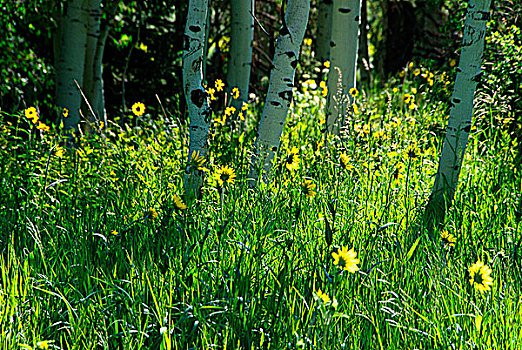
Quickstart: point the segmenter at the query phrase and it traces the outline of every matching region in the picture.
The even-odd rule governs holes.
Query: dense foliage
[[[144,115],[123,126],[111,122],[106,129],[94,124],[89,135],[78,135],[77,148],[62,148],[59,128],[41,132],[21,111],[8,117],[16,123],[2,122],[0,172],[1,311],[2,348],[71,348],[94,349],[131,348],[305,348],[344,349],[361,348],[402,349],[406,342],[413,348],[494,348],[517,349],[521,339],[510,335],[521,333],[520,214],[515,208],[520,199],[520,179],[505,126],[497,129],[474,127],[457,198],[442,227],[429,236],[419,217],[433,181],[447,107],[431,97],[449,88],[445,76],[412,64],[383,90],[352,92],[356,100],[346,117],[351,128],[339,138],[323,139],[324,107],[321,79],[303,81],[296,93],[272,182],[253,190],[247,185],[248,146],[229,141],[245,132],[240,117],[214,112],[214,146],[211,157],[191,166],[205,168],[207,181],[200,201],[185,199],[181,183],[186,166],[185,132],[178,122],[136,106],[135,113]],[[255,100],[243,115],[247,126],[256,118]]]

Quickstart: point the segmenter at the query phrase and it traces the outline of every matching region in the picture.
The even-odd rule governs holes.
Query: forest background
[[[147,108],[157,109],[156,93],[170,114],[185,118],[185,100],[182,96],[182,53],[188,1],[121,1],[103,5],[102,24],[109,32],[103,56],[103,80],[107,114],[114,118],[124,116],[134,101],[151,101]],[[463,1],[424,0],[420,1],[363,1],[367,11],[367,29],[362,32],[361,38],[367,33],[368,49],[358,57],[368,59],[366,66],[371,65],[371,82],[383,85],[388,77],[400,71],[410,61],[421,62],[428,68],[446,69],[449,75],[458,61],[458,53],[467,3]],[[2,3],[0,62],[2,66],[0,85],[0,104],[5,112],[38,105],[42,115],[51,122],[61,115],[56,105],[55,66],[55,43],[59,20],[64,12],[66,1],[26,1],[6,1]],[[494,2],[489,32],[499,34],[503,39],[486,46],[485,65],[492,65],[491,72],[495,75],[483,89],[489,95],[503,101],[490,104],[520,112],[516,47],[520,39],[516,33],[509,34],[512,26],[519,27],[520,5],[513,1]],[[256,23],[254,31],[254,48],[250,91],[262,99],[268,87],[269,70],[275,47],[275,40],[282,21],[282,2],[269,0],[255,3]],[[208,30],[208,52],[205,78],[209,82],[226,77],[230,34],[230,1],[213,1],[211,5]],[[321,36],[317,33],[320,1],[312,1],[309,23],[304,37],[312,40],[299,65],[298,79],[326,59],[316,54],[321,44],[316,39]],[[509,45],[509,38],[513,38],[513,45]]]

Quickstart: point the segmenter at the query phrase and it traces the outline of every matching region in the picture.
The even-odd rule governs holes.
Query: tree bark
[[[310,0],[288,0],[284,20],[277,39],[267,96],[259,126],[255,150],[255,157],[264,158],[263,167],[266,176],[271,167],[271,163],[278,150],[281,136],[289,107],[292,99],[293,93],[295,69],[298,63],[300,48],[306,30],[310,7]],[[253,161],[251,175],[257,180],[258,175],[256,171],[257,167]],[[266,158],[262,157],[264,152],[267,152]]]
[[[203,52],[204,54],[203,59],[204,57],[202,68],[202,81],[206,83],[207,77],[206,70],[207,66],[208,56],[208,47],[209,41],[210,23],[212,12],[212,0],[208,0],[208,9],[206,13],[205,27]]]
[[[330,54],[330,45],[332,26],[332,18],[333,0],[320,0],[318,7],[318,13],[317,36],[316,44],[317,52],[317,58],[320,62],[324,62],[329,60]]]
[[[434,185],[426,207],[425,216],[428,220],[431,228],[443,222],[446,211],[453,200],[472,122],[474,93],[481,74],[481,65],[485,34],[491,0],[470,0],[465,21],[461,55],[451,102],[450,114],[439,165]]]
[[[101,60],[95,63],[99,42],[101,38],[101,27],[100,23],[101,19],[101,0],[89,0],[87,9],[88,13],[87,30],[87,41],[85,49],[85,55],[83,81],[83,90],[89,104],[96,115],[92,116],[90,110],[86,105],[85,101],[83,101],[84,107],[82,110],[84,116],[88,117],[91,122],[101,117],[98,115],[97,106],[95,103],[96,95],[99,91],[95,90],[95,79],[96,63],[101,64]]]
[[[328,131],[332,133],[338,134],[342,126],[342,122],[346,109],[346,105],[349,88],[356,88],[356,75],[357,57],[359,41],[358,37],[360,22],[360,5],[361,0],[334,0],[332,22],[332,31],[330,45],[330,70],[328,76],[328,86],[329,92],[327,108]],[[340,69],[341,77],[339,75],[339,71],[336,67]]]
[[[74,81],[75,79],[81,87],[83,83],[84,64],[87,39],[87,14],[85,10],[85,0],[71,0],[67,5],[64,16],[60,20],[60,25],[58,31],[59,38],[58,42],[59,48],[55,50],[58,54],[56,66],[57,72],[56,83],[57,105],[62,108],[67,108],[69,112],[69,116],[63,119],[65,130],[78,130],[80,119],[81,95]]]
[[[104,122],[105,126],[107,125],[107,118],[106,113],[104,96],[103,75],[102,63],[103,59],[104,50],[107,38],[111,27],[107,24],[105,24],[102,30],[101,35],[98,41],[95,55],[94,60],[94,65],[92,95],[92,106],[99,119]]]
[[[242,102],[248,100],[248,94],[252,61],[252,54],[254,30],[254,0],[232,0],[231,15],[231,38],[230,57],[227,76],[228,88],[229,92],[234,87],[240,88],[240,98],[233,101],[237,110],[241,106]]]
[[[203,66],[205,63],[206,53],[204,50],[206,38],[207,14],[209,10],[209,0],[190,0],[184,37],[183,58],[183,82],[185,97],[187,103],[189,116],[189,131],[190,135],[188,160],[190,163],[190,158],[193,152],[198,152],[201,157],[207,157],[207,153],[208,147],[207,142],[210,118],[210,109],[208,104],[207,95],[202,85],[203,81]],[[198,193],[203,183],[203,176],[202,171],[191,169],[195,171],[187,172],[184,180],[187,193],[191,195]]]

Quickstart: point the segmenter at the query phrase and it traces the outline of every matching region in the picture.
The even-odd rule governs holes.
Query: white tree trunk
[[[209,26],[212,13],[212,0],[208,0],[206,16],[205,24],[204,43],[203,49],[204,55],[204,59],[202,67],[202,81],[205,82],[206,80],[206,66],[208,55],[209,34],[210,30]]]
[[[333,0],[321,0],[318,5],[318,16],[316,48],[317,50],[316,54],[319,61],[323,62],[330,59],[330,45],[332,26],[332,20]]]
[[[103,74],[102,65],[103,57],[106,40],[110,31],[110,27],[107,23],[103,28],[99,39],[97,45],[96,53],[94,59],[93,85],[92,98],[92,106],[100,120],[104,122],[105,126],[107,126],[107,119],[105,106],[104,93],[103,79],[102,72]]]
[[[436,215],[437,221],[443,218],[446,206],[450,205],[454,196],[472,122],[474,94],[481,74],[481,65],[485,34],[491,0],[470,0],[465,21],[461,55],[451,102],[450,114],[439,165],[433,189],[428,203],[427,210]]]
[[[80,119],[79,111],[81,106],[81,95],[74,81],[77,80],[78,84],[82,87],[83,79],[85,52],[85,48],[87,40],[87,14],[85,10],[85,0],[71,0],[67,5],[66,11],[60,22],[58,33],[60,37],[57,51],[59,55],[56,66],[57,70],[56,84],[57,102],[58,107],[69,109],[69,117],[64,119],[64,123],[65,129],[72,129],[77,130],[79,125]]]
[[[327,108],[327,112],[328,128],[329,132],[338,134],[342,123],[346,108],[346,103],[340,100],[337,96],[347,96],[350,88],[356,88],[356,71],[359,40],[360,10],[361,0],[334,0],[332,20],[332,29],[330,47],[330,68],[328,76],[328,84],[329,94]],[[341,71],[342,78],[341,85],[341,91],[339,91],[339,71],[334,67],[338,67]]]
[[[88,4],[87,11],[88,15],[87,28],[87,43],[85,49],[85,59],[83,79],[83,90],[86,97],[93,110],[96,115],[92,116],[89,108],[82,108],[83,115],[89,118],[89,120],[93,121],[100,118],[96,109],[95,99],[95,95],[98,91],[95,90],[95,81],[94,83],[96,69],[95,64],[96,55],[101,35],[100,27],[101,15],[101,0],[88,0]]]
[[[241,106],[241,103],[248,100],[248,92],[251,69],[252,61],[252,49],[254,30],[254,0],[232,0],[231,19],[231,38],[230,57],[227,76],[228,88],[230,92],[233,87],[239,88],[241,94],[239,99],[234,102],[236,109]]]
[[[207,12],[209,11],[209,0],[190,0],[189,3],[184,39],[183,64],[183,80],[184,92],[188,108],[189,116],[189,131],[190,135],[188,161],[194,151],[199,152],[200,156],[207,158],[207,142],[209,126],[210,111],[206,93],[202,86],[203,80],[203,66],[205,63],[206,52],[204,52],[206,37]],[[193,193],[199,191],[202,184],[202,175],[200,171],[194,171],[187,174],[185,178],[185,189],[189,192]]]
[[[308,20],[310,5],[310,0],[288,0],[283,25],[280,31],[276,44],[268,91],[267,96],[259,126],[256,144],[256,155],[262,158],[263,152],[268,152],[263,164],[263,168],[266,174],[270,169],[272,161],[279,147],[280,138],[293,94],[295,70],[298,62],[300,47],[303,40]],[[251,175],[257,178],[258,174],[255,173],[256,165],[254,161]]]

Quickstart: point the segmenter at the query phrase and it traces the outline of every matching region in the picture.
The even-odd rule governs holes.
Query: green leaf
[[[405,258],[405,262],[409,261],[409,260],[412,256],[416,249],[420,241],[420,237],[417,238],[417,239],[409,250]]]
[[[332,200],[328,202],[327,201],[328,208],[330,212],[331,213],[333,218],[335,218],[336,211],[335,206],[335,202],[336,200],[334,199]]]
[[[331,228],[325,211],[324,222],[325,220],[325,239],[328,246],[332,246],[331,245],[333,242],[333,233]]]
[[[398,223],[390,222],[388,223],[387,223],[383,225],[378,228],[378,232],[380,232],[385,229],[391,226],[394,226],[399,225]]]

